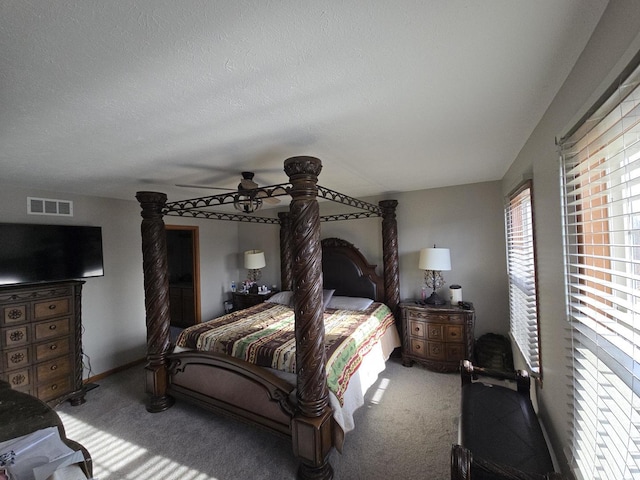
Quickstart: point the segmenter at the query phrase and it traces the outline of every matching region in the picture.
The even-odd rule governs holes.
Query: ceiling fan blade
[[[258,188],[259,185],[254,181],[250,179],[244,178],[243,178],[240,183],[239,188],[249,189],[253,189]]]
[[[175,184],[175,186],[180,187],[192,188],[207,189],[219,190],[230,191],[235,191],[235,189],[226,188],[220,187],[216,187],[204,185],[188,184]]]

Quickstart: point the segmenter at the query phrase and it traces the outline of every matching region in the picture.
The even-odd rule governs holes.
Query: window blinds
[[[602,105],[569,137],[560,142],[562,168],[567,312],[571,335],[572,383],[573,390],[572,411],[569,427],[572,439],[569,453],[577,479],[625,479],[640,478],[640,89],[639,85],[640,69],[636,69]]]
[[[510,333],[513,340],[520,350],[533,373],[540,373],[536,284],[532,202],[531,189],[531,184],[529,180],[509,196],[505,209],[505,225],[507,249],[507,261],[509,284],[510,314]]]

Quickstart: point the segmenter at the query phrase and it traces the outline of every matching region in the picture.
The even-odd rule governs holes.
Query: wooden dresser
[[[236,292],[232,292],[233,311],[241,310],[263,302],[274,294],[273,292],[263,293],[254,293]]]
[[[32,395],[49,404],[56,404],[68,399],[75,405],[84,402],[82,354],[81,339],[81,297],[82,281],[68,281],[62,282],[0,287],[0,342],[2,354],[0,361],[0,379],[9,383],[12,388]]]
[[[441,372],[454,372],[459,370],[460,361],[464,359],[472,359],[473,354],[475,313],[471,304],[471,309],[466,309],[448,304],[442,306],[422,305],[412,302],[401,302],[401,307],[403,323],[403,340],[402,353],[403,365],[410,366],[415,362],[420,363],[430,369]]]

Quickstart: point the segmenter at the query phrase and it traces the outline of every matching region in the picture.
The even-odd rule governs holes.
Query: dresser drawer
[[[36,302],[34,305],[34,319],[39,320],[61,315],[69,314],[71,305],[69,297],[41,302]]]
[[[2,329],[2,336],[3,346],[7,348],[11,348],[16,347],[23,345],[27,345],[31,341],[30,334],[30,325],[23,325],[10,328]]]
[[[60,336],[68,335],[70,328],[70,318],[64,318],[42,323],[35,324],[35,341],[43,340]]]
[[[5,373],[5,377],[9,384],[14,388],[22,389],[25,388],[30,388],[31,384],[31,370],[28,368],[18,370]]]
[[[36,383],[46,382],[61,376],[69,376],[71,373],[71,363],[68,355],[53,360],[36,365]]]
[[[68,337],[66,338],[61,338],[44,343],[38,344],[35,347],[35,357],[36,362],[51,359],[59,356],[68,354],[70,351],[70,341]]]
[[[37,397],[45,402],[53,399],[71,390],[72,380],[70,376],[62,377],[36,386]]]
[[[27,321],[27,304],[17,304],[8,306],[2,308],[2,313],[0,318],[3,326],[10,326],[16,324],[22,323]]]
[[[26,346],[21,348],[10,350],[5,350],[3,353],[3,365],[6,370],[13,370],[17,368],[21,368],[30,365],[31,361],[31,351],[30,347]]]

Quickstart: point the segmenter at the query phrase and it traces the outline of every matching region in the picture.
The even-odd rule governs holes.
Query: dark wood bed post
[[[280,220],[280,249],[281,271],[281,291],[290,291],[293,289],[292,268],[292,246],[291,221],[289,212],[279,212],[278,216]]]
[[[323,291],[319,209],[317,198],[317,178],[322,168],[321,161],[314,157],[300,156],[287,159],[283,165],[292,185],[290,193],[292,198],[290,208],[294,294],[298,411],[292,421],[292,437],[294,454],[302,461],[297,476],[304,480],[328,480],[333,478],[333,470],[328,460],[332,445],[332,434],[331,429],[332,413],[328,403],[328,389],[326,381],[326,364],[323,317]]]
[[[141,227],[145,299],[147,334],[146,391],[149,396],[146,407],[149,412],[161,412],[172,406],[174,402],[173,398],[167,395],[168,380],[167,361],[167,355],[170,345],[170,334],[169,291],[167,257],[166,235],[163,219],[163,209],[166,203],[167,197],[164,193],[150,192],[138,192],[136,196],[142,208],[141,215],[143,219]]]
[[[396,208],[399,203],[395,200],[384,200],[379,202],[382,212],[382,219],[383,260],[384,270],[385,298],[385,303],[389,306],[395,317],[397,326],[401,325],[399,309],[400,298],[399,275],[398,237],[396,215]]]

